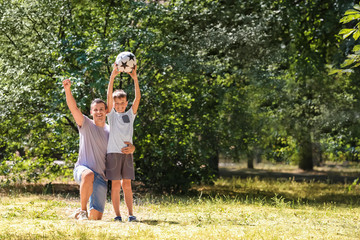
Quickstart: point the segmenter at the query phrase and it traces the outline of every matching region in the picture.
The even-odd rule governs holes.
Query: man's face
[[[128,102],[126,98],[124,97],[120,98],[116,97],[118,98],[114,98],[114,107],[116,111],[116,112],[120,112],[121,113],[125,112]]]
[[[104,121],[105,123],[106,115],[106,111],[105,104],[103,103],[96,103],[91,105],[91,110],[90,112],[93,117],[93,118],[95,122],[100,121]]]

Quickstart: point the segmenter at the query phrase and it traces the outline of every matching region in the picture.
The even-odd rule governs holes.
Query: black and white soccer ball
[[[117,57],[115,62],[117,65],[119,71],[128,73],[135,69],[136,63],[136,59],[134,54],[130,52],[121,52]]]

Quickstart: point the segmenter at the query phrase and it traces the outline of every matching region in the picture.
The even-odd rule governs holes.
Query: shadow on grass
[[[336,205],[346,205],[350,207],[360,207],[360,190],[348,191],[345,185],[338,185],[336,191],[328,190],[334,185],[318,183],[312,183],[312,184],[304,182],[302,188],[296,189],[287,189],[280,186],[279,188],[275,187],[270,187],[268,188],[254,185],[248,186],[245,184],[234,187],[224,186],[207,186],[195,187],[191,193],[194,198],[209,199],[217,201],[220,200],[226,202],[230,200],[237,201],[244,203],[255,204],[263,204],[276,206],[280,205],[296,207],[296,206],[305,205],[323,207],[329,204]],[[272,182],[275,185],[279,183],[275,181],[263,180],[271,185]]]
[[[138,222],[143,223],[149,225],[156,226],[154,225],[165,224],[178,224],[180,223],[175,221],[171,221],[155,220],[142,220]]]
[[[49,183],[45,184],[33,183],[13,183],[9,184],[3,183],[0,186],[0,194],[19,194],[23,193],[42,194],[54,194],[63,196],[67,196],[78,197],[79,195],[79,185],[75,183],[74,184],[70,183]]]
[[[220,171],[220,176],[226,178],[231,177],[248,178],[252,178],[256,177],[260,179],[271,179],[290,180],[299,182],[308,181],[315,181],[327,183],[331,184],[336,183],[350,183],[359,178],[360,172],[349,172],[351,173],[332,171],[303,171],[299,170],[286,172],[284,171],[258,169],[236,168],[224,167],[219,169]]]
[[[214,190],[202,194],[202,199],[221,199],[225,202],[231,200],[231,199],[246,203],[260,203],[265,204],[276,205],[279,203],[288,203],[294,206],[297,205],[309,205],[324,206],[327,204],[346,205],[354,207],[360,207],[360,194],[353,193],[335,194],[337,193],[324,194],[320,196],[308,196],[300,197],[296,195],[284,192],[272,191],[257,191],[247,190],[246,193],[239,192],[225,191],[219,191]]]
[[[352,190],[348,189],[356,179],[360,177],[359,169],[350,169],[336,165],[333,167],[325,166],[330,170],[322,170],[304,171],[297,169],[290,170],[276,169],[252,169],[236,167],[219,167],[220,175],[227,184],[223,186],[219,185],[201,188],[195,188],[197,192],[201,192],[209,197],[220,196],[225,196],[225,198],[235,198],[246,199],[243,201],[256,201],[260,199],[268,203],[273,204],[280,201],[295,204],[323,205],[328,203],[335,204],[344,204],[356,207],[360,207],[360,185],[354,186]],[[242,179],[238,183],[236,179]]]
[[[294,206],[303,205],[323,206],[328,204],[345,205],[356,207],[360,207],[360,185],[358,184],[349,191],[349,187],[357,177],[359,179],[359,172],[319,171],[310,171],[288,170],[290,171],[255,169],[223,167],[219,169],[221,177],[214,185],[198,186],[194,186],[190,191],[180,194],[155,193],[145,187],[139,182],[134,181],[133,186],[134,198],[139,204],[152,202],[165,203],[167,202],[172,203],[182,199],[185,202],[189,200],[196,201],[200,199],[214,201],[220,200],[229,201],[238,201],[244,203],[264,204],[275,205],[281,204]],[[79,197],[79,185],[75,183],[19,184],[5,184],[3,181],[0,185],[0,194],[18,194],[22,193],[43,194],[54,194],[66,197]],[[143,220],[142,223],[153,225],[165,223],[158,220]],[[179,224],[175,222],[167,222],[170,224]],[[149,198],[151,195],[153,199]]]

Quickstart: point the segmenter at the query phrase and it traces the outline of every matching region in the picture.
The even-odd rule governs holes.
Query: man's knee
[[[91,211],[90,209],[89,219],[92,220],[101,220],[103,215],[103,213],[98,211],[94,209],[92,209]]]
[[[85,170],[82,174],[81,181],[85,183],[93,183],[94,179],[94,174],[93,172],[89,170]]]

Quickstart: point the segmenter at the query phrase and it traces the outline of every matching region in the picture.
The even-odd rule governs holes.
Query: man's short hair
[[[105,101],[99,98],[97,98],[93,100],[90,106],[92,107],[94,104],[103,103],[105,105],[105,109],[107,109],[107,105]]]
[[[117,90],[116,89],[113,93],[112,97],[114,98],[112,99],[119,98],[127,98],[127,95],[125,91],[121,89]]]

